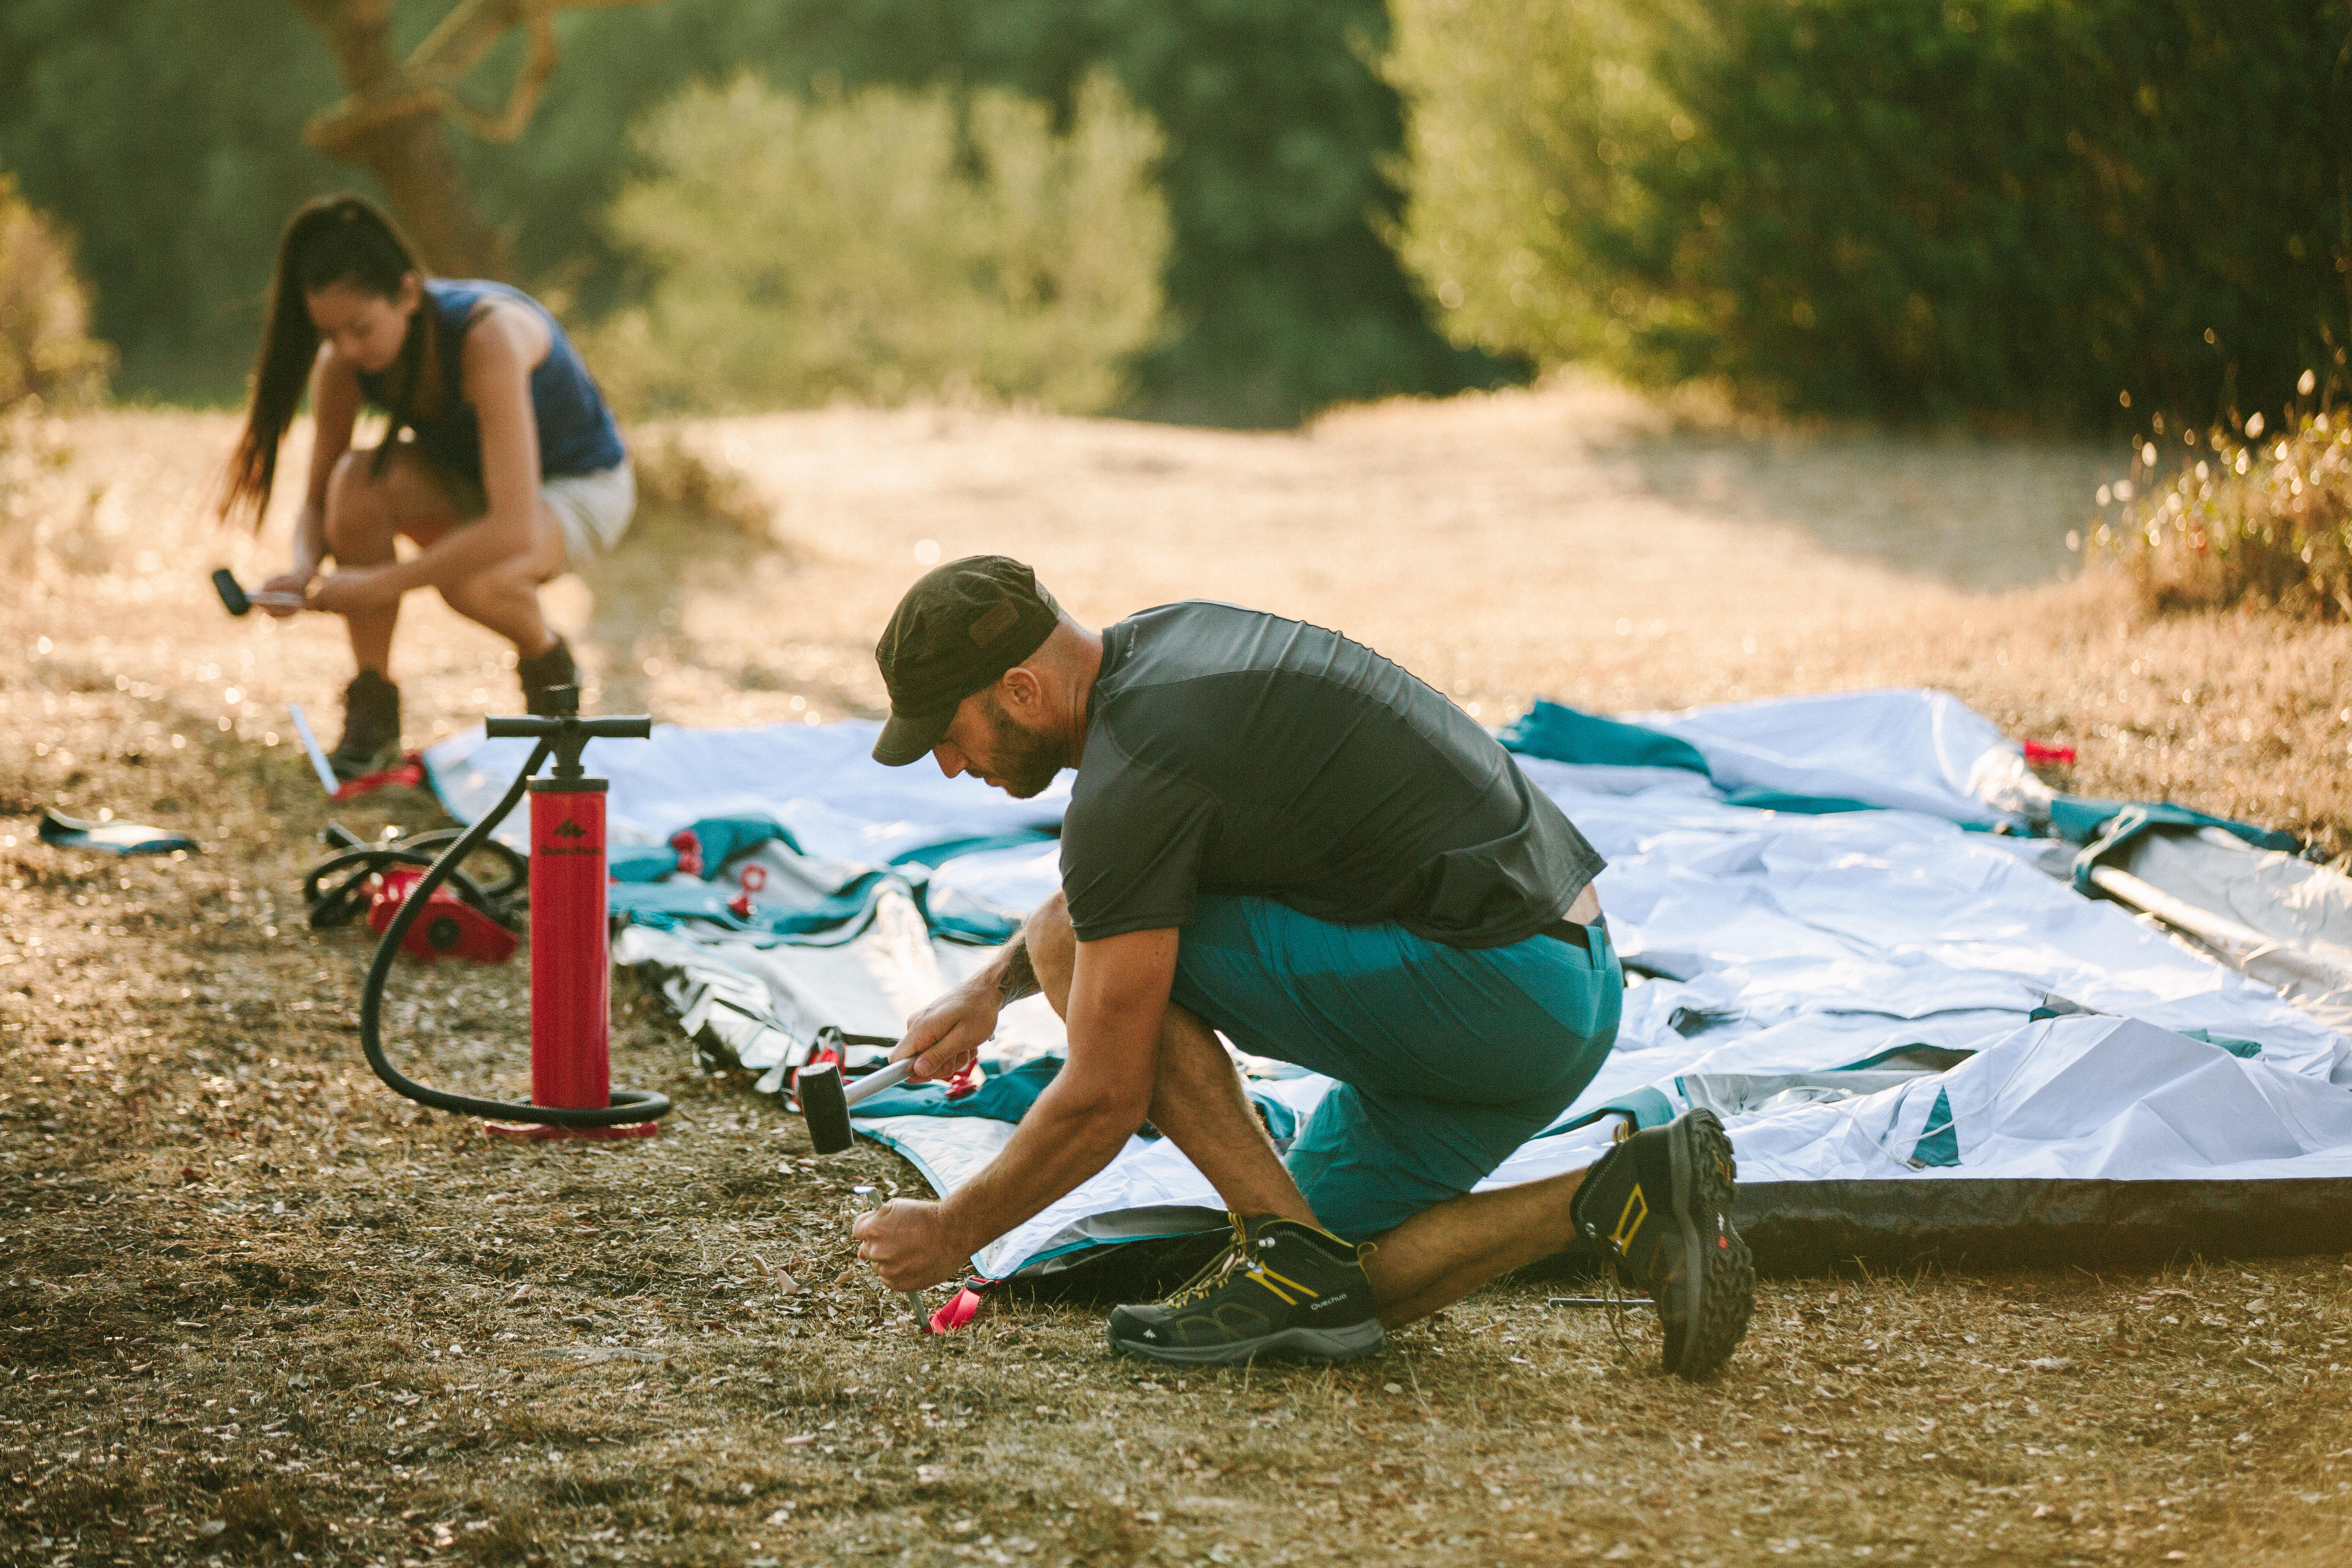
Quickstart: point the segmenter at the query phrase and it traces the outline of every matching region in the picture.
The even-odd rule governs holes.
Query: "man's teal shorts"
[[[1501,948],[1457,949],[1423,940],[1393,924],[1344,925],[1316,920],[1264,897],[1202,895],[1181,935],[1172,996],[1247,1052],[1294,1063],[1339,1080],[1299,1132],[1287,1164],[1322,1225],[1341,1237],[1360,1242],[1474,1186],[1566,1108],[1593,1077],[1612,1045],[1622,1009],[1622,973],[1602,926],[1559,928],[1577,940],[1540,934]]]

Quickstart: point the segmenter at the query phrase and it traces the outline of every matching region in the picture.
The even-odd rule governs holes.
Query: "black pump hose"
[[[361,1009],[362,1045],[371,1068],[393,1091],[422,1104],[468,1116],[570,1128],[598,1128],[636,1123],[657,1119],[672,1109],[667,1097],[651,1091],[614,1089],[607,1107],[571,1109],[488,1100],[436,1090],[408,1079],[389,1062],[381,1042],[380,1017],[383,988],[405,934],[423,911],[431,894],[483,842],[520,800],[532,775],[553,749],[551,741],[541,741],[503,798],[434,862],[399,907],[379,941],[362,991]]]
[[[445,830],[391,844],[358,846],[342,850],[312,868],[306,878],[303,891],[312,929],[327,931],[348,923],[366,911],[374,893],[369,884],[385,869],[396,867],[431,868],[438,855],[435,852],[461,837],[463,830]],[[508,861],[507,876],[495,886],[484,887],[462,869],[453,869],[447,882],[465,902],[509,931],[519,930],[520,894],[527,884],[527,859],[499,841],[489,840],[486,847]],[[330,887],[325,884],[341,874],[344,879]]]

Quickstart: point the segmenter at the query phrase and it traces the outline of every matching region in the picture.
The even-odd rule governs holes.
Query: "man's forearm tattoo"
[[[1038,994],[1043,990],[1032,964],[1024,938],[1016,937],[1010,947],[1005,968],[997,984],[1000,1000],[1008,1003]]]

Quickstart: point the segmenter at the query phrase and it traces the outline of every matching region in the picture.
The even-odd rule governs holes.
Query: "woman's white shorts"
[[[583,474],[550,476],[543,480],[540,495],[558,521],[563,534],[567,564],[576,569],[586,565],[618,543],[633,518],[636,498],[633,466],[626,460],[607,469]]]

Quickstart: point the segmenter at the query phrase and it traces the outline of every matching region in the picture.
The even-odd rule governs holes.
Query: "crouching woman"
[[[330,759],[340,777],[353,778],[387,764],[400,753],[400,702],[388,661],[402,598],[412,590],[431,587],[454,609],[514,643],[527,710],[540,713],[547,689],[577,683],[572,653],[541,614],[539,585],[617,542],[635,511],[635,478],[610,408],[560,325],[534,299],[499,283],[428,278],[388,219],[363,199],[339,195],[309,203],[291,218],[279,246],[246,430],[230,465],[223,517],[249,509],[257,528],[273,488],[279,446],[308,384],[316,432],[290,567],[262,585],[272,615],[320,611],[344,616],[358,671],[346,688],[343,733]],[[363,404],[383,410],[391,426],[379,446],[352,449],[354,424]],[[404,534],[419,548],[408,561],[396,558],[394,540]]]

